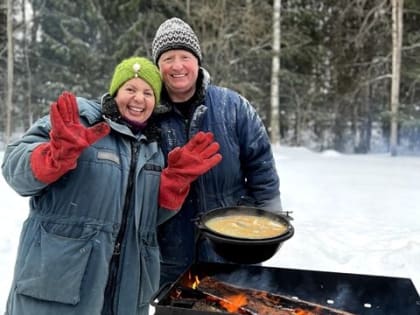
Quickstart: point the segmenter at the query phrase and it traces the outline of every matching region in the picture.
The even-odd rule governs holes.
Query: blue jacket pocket
[[[92,244],[91,240],[93,235],[80,239],[69,238],[49,233],[45,229],[41,227],[40,236],[38,240],[34,241],[29,249],[28,254],[23,265],[16,282],[16,293],[42,300],[74,305],[79,304],[82,280],[87,266],[90,254],[92,250]]]

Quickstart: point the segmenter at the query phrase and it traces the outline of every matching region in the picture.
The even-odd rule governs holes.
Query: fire
[[[223,306],[227,311],[232,312],[236,312],[240,309],[239,308],[247,304],[247,299],[245,295],[243,294],[237,294],[239,295],[235,295],[227,297],[223,300],[219,302],[221,306]]]
[[[295,309],[294,313],[296,314],[294,315],[309,315],[316,314],[318,313],[313,313],[315,312],[305,310],[298,308],[299,309]]]
[[[198,277],[196,274],[195,279],[195,280],[192,284],[192,288],[195,289],[197,288],[200,282]]]
[[[195,290],[198,286],[200,282],[198,275],[193,276],[190,272],[188,275],[188,281],[185,281],[187,286],[188,286]]]

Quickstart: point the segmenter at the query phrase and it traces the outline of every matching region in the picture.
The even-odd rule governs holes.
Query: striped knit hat
[[[162,23],[156,33],[152,45],[152,53],[155,64],[157,64],[160,57],[165,51],[176,49],[182,49],[193,53],[201,65],[202,57],[199,40],[190,26],[182,20],[178,18],[171,18]]]

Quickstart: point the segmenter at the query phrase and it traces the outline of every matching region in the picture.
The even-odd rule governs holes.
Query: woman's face
[[[155,104],[155,98],[153,90],[151,86],[141,78],[133,78],[124,83],[119,89],[115,98],[119,111],[124,118],[140,123],[144,123],[152,114]]]
[[[194,95],[196,86],[196,81],[198,77],[199,65],[198,60],[190,51],[174,49],[163,53],[160,57],[158,63],[161,74],[167,91],[172,101],[177,102],[181,102],[186,101]]]

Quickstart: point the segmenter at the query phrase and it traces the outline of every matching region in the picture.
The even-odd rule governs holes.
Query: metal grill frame
[[[171,305],[171,292],[188,278],[190,274],[200,277],[210,276],[233,285],[267,291],[272,293],[296,297],[311,302],[362,315],[420,315],[420,298],[410,278],[391,277],[359,274],[343,273],[296,269],[268,267],[257,265],[247,265],[212,263],[194,263],[174,283],[163,286],[151,300],[151,304],[155,309],[155,315],[216,315],[221,313],[206,311],[200,311]]]

